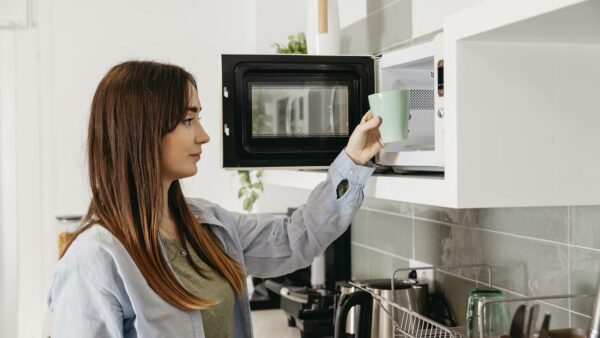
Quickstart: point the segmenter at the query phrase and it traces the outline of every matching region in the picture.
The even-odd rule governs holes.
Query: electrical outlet
[[[434,280],[434,269],[425,269],[421,270],[417,270],[417,278],[419,281],[428,282],[428,288],[430,293],[434,292],[435,285]],[[432,265],[427,263],[422,262],[414,259],[409,259],[409,267],[414,268],[428,267],[432,267]]]

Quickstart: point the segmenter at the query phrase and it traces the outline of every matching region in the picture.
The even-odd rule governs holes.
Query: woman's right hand
[[[363,117],[351,135],[345,150],[349,157],[358,165],[364,165],[383,148],[384,145],[379,131],[379,127],[382,121],[381,116],[373,116],[372,112],[368,111]]]

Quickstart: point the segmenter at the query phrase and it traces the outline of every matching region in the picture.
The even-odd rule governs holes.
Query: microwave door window
[[[326,137],[349,137],[349,120],[348,87],[341,85],[265,85],[255,84],[251,86],[252,114],[252,138],[289,138]]]
[[[348,90],[335,90],[332,99],[332,114],[334,130],[334,133],[340,135],[349,135],[349,122],[348,117],[349,108],[348,101],[349,99],[348,94]]]

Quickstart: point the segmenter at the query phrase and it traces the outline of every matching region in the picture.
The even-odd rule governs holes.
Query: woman
[[[314,189],[307,204],[298,210],[288,219],[233,213],[203,199],[185,199],[179,180],[197,174],[196,164],[209,137],[199,122],[202,108],[192,75],[176,66],[151,62],[130,61],[114,66],[100,82],[93,99],[88,134],[89,177],[92,195],[90,207],[81,227],[66,246],[56,267],[48,302],[54,314],[54,338],[73,337],[252,337],[249,303],[244,284],[246,273],[258,277],[271,277],[285,274],[306,266],[347,228],[362,201],[362,188],[374,169],[369,161],[382,147],[378,128],[380,120],[367,113],[351,136],[347,146],[331,165],[326,180]],[[335,191],[342,181],[349,182],[347,190],[338,198]]]

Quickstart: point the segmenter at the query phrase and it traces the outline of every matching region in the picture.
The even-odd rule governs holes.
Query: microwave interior
[[[223,163],[225,168],[256,167],[324,167],[329,165],[346,144],[351,133],[368,107],[367,96],[374,91],[373,62],[372,57],[360,57],[277,55],[222,55],[223,75],[223,122],[224,132]]]
[[[443,115],[437,112],[442,112],[443,92],[443,61],[436,60],[434,42],[429,43],[382,55],[380,62],[380,69],[378,87],[378,91],[403,90],[408,90],[408,104],[409,111],[408,136],[405,140],[387,143],[383,149],[377,157],[377,164],[392,167],[397,173],[414,172],[435,172],[440,173],[444,172],[443,159]]]

